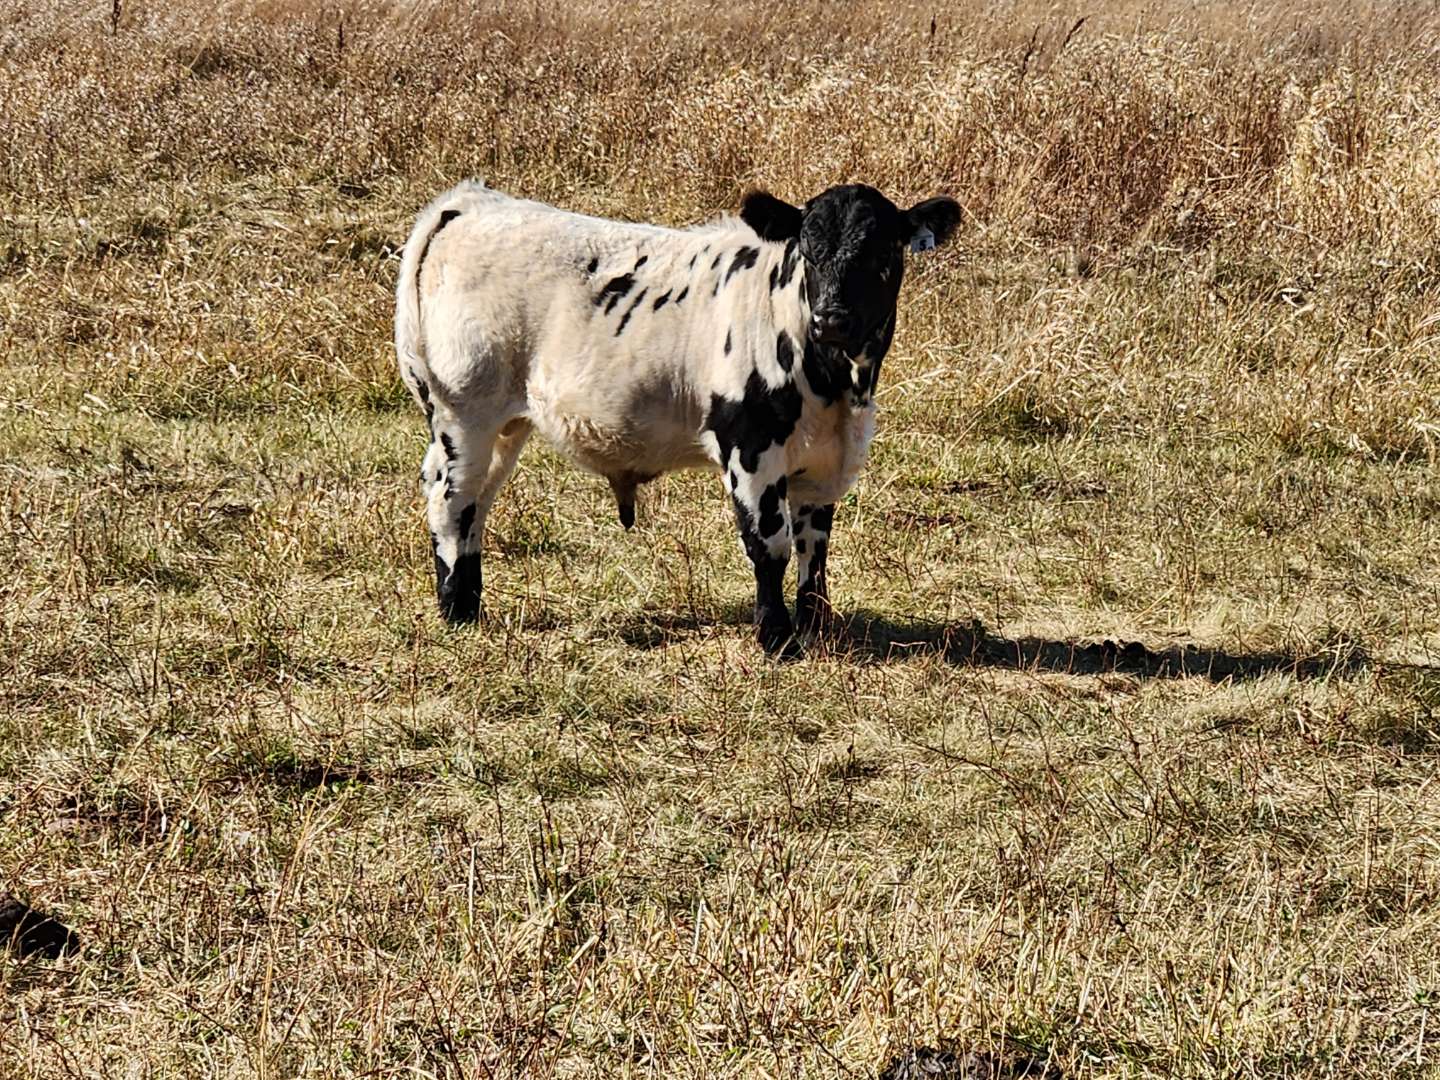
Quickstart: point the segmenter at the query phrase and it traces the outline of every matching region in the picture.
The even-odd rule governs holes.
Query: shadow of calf
[[[837,646],[879,662],[919,655],[939,655],[949,664],[1087,675],[1119,673],[1151,678],[1203,677],[1215,681],[1252,679],[1277,672],[1301,679],[1318,679],[1332,675],[1351,676],[1373,665],[1370,656],[1359,646],[1349,645],[1318,655],[1305,656],[1279,651],[1237,652],[1188,644],[1153,650],[1138,642],[1109,640],[1090,642],[1052,640],[1032,636],[1011,638],[989,632],[978,620],[965,624],[945,624],[923,621],[894,621],[870,612],[860,612],[843,621]]]

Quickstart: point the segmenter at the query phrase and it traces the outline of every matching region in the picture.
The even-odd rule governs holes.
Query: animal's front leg
[[[767,654],[794,657],[799,650],[784,593],[784,577],[791,550],[791,530],[786,492],[784,448],[777,446],[758,456],[756,471],[745,470],[737,452],[725,472],[726,487],[733,501],[741,542],[753,565],[756,583],[755,625],[758,639]]]
[[[798,582],[795,623],[799,632],[808,638],[826,631],[832,621],[832,610],[829,602],[826,574],[829,535],[833,524],[834,508],[834,504],[822,506],[801,505],[794,516],[794,544],[798,566]]]

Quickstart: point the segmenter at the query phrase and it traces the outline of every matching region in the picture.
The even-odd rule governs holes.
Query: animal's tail
[[[461,185],[430,203],[420,214],[403,250],[396,290],[395,344],[401,376],[428,413],[430,409],[429,394],[429,376],[420,311],[420,272],[434,237],[462,212],[463,196],[481,185],[471,183]]]

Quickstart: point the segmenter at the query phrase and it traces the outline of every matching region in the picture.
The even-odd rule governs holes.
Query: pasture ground
[[[865,1077],[915,1043],[985,1054],[995,1076],[1028,1058],[1065,1077],[1429,1077],[1440,1057],[1440,483],[1440,22],[1431,6],[1101,4],[1075,13],[1016,0],[959,17],[880,0],[836,14],[828,4],[596,5],[584,16],[544,2],[504,11],[124,4],[118,20],[71,3],[13,5],[0,27],[0,885],[75,928],[80,951],[55,961],[0,952],[0,1076]],[[643,490],[635,532],[620,529],[607,487],[533,443],[495,512],[486,552],[489,623],[456,633],[437,622],[416,482],[424,424],[395,377],[389,339],[395,255],[420,204],[472,172],[510,190],[596,212],[685,224],[733,206],[750,183],[798,200],[833,182],[863,178],[906,200],[951,190],[969,213],[955,246],[911,266],[871,464],[837,513],[831,587],[846,630],[797,664],[767,664],[749,636],[750,579],[714,477],[674,475]]]

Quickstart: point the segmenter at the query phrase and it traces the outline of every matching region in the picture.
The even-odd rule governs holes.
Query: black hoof
[[[442,617],[450,625],[460,625],[478,622],[481,612],[481,572],[479,555],[474,553],[460,556],[452,570],[436,557],[437,593],[438,606]]]
[[[796,630],[806,642],[836,637],[841,627],[840,620],[825,598],[817,598],[810,602],[803,601],[797,604],[795,621]]]
[[[799,659],[803,654],[803,646],[794,633],[787,619],[786,623],[762,624],[757,629],[757,637],[766,655],[776,660],[787,661]]]

